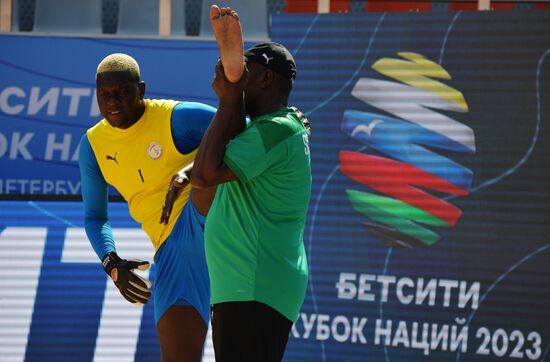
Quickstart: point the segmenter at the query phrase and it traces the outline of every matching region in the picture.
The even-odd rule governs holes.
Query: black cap
[[[260,43],[253,46],[244,52],[244,56],[247,62],[259,63],[276,72],[286,78],[292,80],[296,78],[296,65],[292,54],[281,44],[273,42],[266,42],[264,43]]]

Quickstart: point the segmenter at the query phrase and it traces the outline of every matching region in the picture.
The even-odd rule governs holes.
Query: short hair
[[[96,71],[96,76],[104,72],[121,71],[127,71],[139,79],[140,79],[140,71],[139,66],[136,60],[130,56],[126,54],[120,53],[115,53],[109,55],[102,60],[99,64]]]

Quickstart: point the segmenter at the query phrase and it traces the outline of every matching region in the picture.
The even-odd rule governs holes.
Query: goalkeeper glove
[[[151,295],[150,289],[151,285],[150,281],[141,277],[133,272],[134,269],[145,270],[149,269],[149,262],[140,260],[131,260],[121,259],[116,252],[110,252],[103,258],[102,265],[104,270],[112,279],[124,298],[133,304],[139,303],[142,304],[146,304]]]

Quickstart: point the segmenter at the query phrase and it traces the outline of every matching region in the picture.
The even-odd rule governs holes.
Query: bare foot
[[[239,81],[244,71],[244,59],[243,55],[244,51],[241,26],[238,15],[235,11],[227,7],[220,8],[216,5],[212,5],[210,9],[210,19],[212,27],[218,46],[220,54],[220,58],[224,69],[225,76],[230,82],[235,83]]]

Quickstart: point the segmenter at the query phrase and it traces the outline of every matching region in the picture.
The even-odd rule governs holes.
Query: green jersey
[[[290,320],[295,321],[305,296],[308,277],[308,268],[303,239],[304,226],[311,192],[311,171],[307,131],[293,110],[288,109],[254,118],[244,131],[236,137],[227,145],[224,162],[240,179],[219,185],[205,225],[206,254],[211,282],[211,300],[213,304],[232,301],[259,301],[274,308]]]

